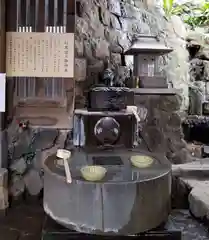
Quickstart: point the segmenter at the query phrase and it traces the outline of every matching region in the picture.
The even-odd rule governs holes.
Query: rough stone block
[[[121,30],[121,24],[119,20],[116,16],[112,14],[110,17],[110,24],[113,29]]]
[[[22,156],[22,158],[16,160],[11,164],[9,168],[10,168],[10,170],[14,171],[20,174],[22,174],[26,171],[27,167],[27,165],[25,160]]]
[[[8,182],[8,170],[4,168],[0,168],[0,187],[4,187],[7,188]]]
[[[203,146],[202,150],[202,154],[204,158],[209,157],[209,146],[205,146],[207,145]]]
[[[199,58],[195,58],[191,60],[190,65],[190,75],[193,81],[201,81],[206,82],[204,81],[209,81],[209,61],[205,60],[197,59]]]
[[[43,182],[39,173],[39,172],[33,169],[31,170],[24,176],[24,180],[26,188],[30,195],[34,196],[39,194],[41,191],[43,187]]]
[[[12,123],[8,130],[8,149],[9,155],[11,159],[18,159],[22,157],[22,155],[27,153],[28,151],[28,149],[34,135],[34,131],[32,129],[28,129],[24,131],[21,132],[17,130],[14,126],[16,125]],[[16,124],[17,126],[17,123]]]
[[[189,152],[190,152],[193,157],[201,158],[202,156],[202,152],[204,152],[203,146],[201,145],[197,145],[192,143],[188,143],[190,144],[187,144],[187,148]],[[208,153],[209,155],[209,150]]]
[[[125,2],[121,2],[120,7],[121,5],[121,13],[122,17],[127,18],[131,18],[135,17],[134,14],[135,16],[136,8],[132,5],[128,4]]]
[[[202,219],[204,218],[209,219],[209,196],[208,187],[206,188],[207,187],[198,188],[200,187],[195,187],[191,192],[189,195],[188,200],[189,198],[189,204],[190,210],[195,217],[202,218]]]
[[[110,0],[109,3],[109,11],[114,14],[118,16],[121,16],[121,10],[120,1],[118,0]]]
[[[95,39],[94,43],[93,44],[93,51],[95,58],[102,60],[104,60],[108,57],[109,57],[110,54],[109,49],[109,43],[107,41],[100,39]]]
[[[8,137],[6,129],[5,131],[1,131],[0,133],[1,145],[1,152],[0,165],[1,163],[0,167],[5,168],[9,167],[8,166]]]
[[[152,126],[145,128],[143,128],[143,139],[142,144],[145,144],[150,149],[148,149],[149,151],[158,152],[165,152],[166,143],[163,132],[157,128]]]
[[[5,210],[7,209],[9,205],[8,198],[8,173],[7,169],[5,169],[1,168],[0,171],[0,217],[5,214]]]
[[[99,10],[99,15],[100,21],[104,24],[102,25],[109,26],[110,24],[110,13],[107,9],[100,7]]]
[[[145,0],[137,1],[139,0],[134,0],[134,5],[138,8],[144,8],[148,5],[150,7],[151,7],[155,6],[156,8],[155,4],[156,6],[156,2],[152,0]]]
[[[119,19],[122,30],[122,31],[127,32],[129,31],[131,26],[132,26],[132,21],[131,23],[129,19],[127,19],[120,17]]]
[[[158,101],[159,106],[159,110],[160,109],[164,111],[171,112],[178,111],[180,108],[182,99],[181,98],[179,95],[173,95],[169,96],[160,96],[159,103]]]
[[[122,53],[123,49],[122,48],[118,43],[118,39],[120,36],[120,32],[109,28],[105,28],[105,37],[108,41],[110,45],[109,48],[110,51],[114,53]]]
[[[122,48],[124,50],[128,49],[131,45],[131,42],[129,38],[127,33],[123,32],[120,32],[120,36],[118,38],[118,42],[119,44]]]
[[[89,40],[84,40],[84,55],[88,61],[88,62],[90,65],[93,60],[95,63],[95,58],[93,57],[92,42]]]
[[[87,21],[84,19],[80,17],[76,17],[76,35],[82,38],[83,39],[88,39],[89,35],[88,26],[89,28]]]
[[[116,53],[112,53],[111,56],[111,62],[113,65],[114,66],[120,66],[121,64],[121,55]]]
[[[18,199],[23,194],[25,190],[25,184],[21,176],[13,175],[12,174],[9,188],[9,195],[11,195],[14,199]]]
[[[173,156],[171,160],[172,160],[172,163],[177,164],[182,164],[187,162],[191,162],[192,161],[191,156],[189,152],[186,148],[184,148],[180,149],[177,153],[176,152]]]
[[[9,205],[8,196],[8,189],[4,187],[0,187],[0,211],[3,210],[7,209]]]
[[[86,59],[78,58],[76,58],[75,61],[75,80],[78,81],[85,81],[86,79],[87,66]]]
[[[104,70],[104,65],[103,61],[99,60],[101,61],[97,61],[96,63],[89,65],[88,66],[88,73],[87,73],[88,75],[89,81],[91,80],[92,81],[92,78],[94,80],[98,79],[99,73],[102,72],[103,68]],[[92,84],[93,84],[93,82],[91,82],[89,83]]]
[[[196,57],[202,59],[209,60],[209,54],[208,39],[207,42],[204,46],[201,47],[199,51],[196,55]]]
[[[75,56],[78,57],[83,57],[84,50],[84,46],[83,41],[81,38],[75,38]]]

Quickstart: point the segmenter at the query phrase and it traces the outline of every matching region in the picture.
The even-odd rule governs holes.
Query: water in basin
[[[143,168],[138,168],[131,165],[130,157],[134,154],[129,152],[130,153],[117,154],[112,156],[110,155],[106,156],[101,154],[89,154],[81,153],[73,154],[69,164],[70,166],[72,177],[74,180],[85,181],[82,176],[80,171],[81,167],[88,165],[101,165],[107,169],[106,176],[99,182],[107,182],[111,183],[116,182],[123,182],[138,181],[136,182],[144,181],[156,178],[168,173],[171,168],[169,164],[161,161],[156,158],[153,158],[153,163],[149,167]],[[64,168],[62,164],[57,165],[56,157],[54,157],[53,166],[51,166],[56,173],[60,175],[65,176]]]

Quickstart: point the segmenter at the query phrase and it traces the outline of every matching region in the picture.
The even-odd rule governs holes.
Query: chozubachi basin
[[[50,217],[60,224],[67,228],[81,232],[104,235],[131,235],[147,231],[157,227],[167,220],[170,210],[171,188],[171,165],[165,157],[151,155],[147,151],[146,153],[133,149],[127,150],[88,152],[77,149],[72,151],[72,156],[69,162],[72,178],[72,183],[67,183],[65,175],[64,166],[57,161],[56,155],[52,155],[45,159],[43,165],[45,173],[44,176],[44,210]],[[107,171],[104,178],[100,181],[95,182],[87,181],[82,177],[80,169],[88,165],[99,165],[105,167]],[[148,156],[153,158],[152,164],[147,167],[139,168],[133,166],[130,160],[132,156],[138,155]]]

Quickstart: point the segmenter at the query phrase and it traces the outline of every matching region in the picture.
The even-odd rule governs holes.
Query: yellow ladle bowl
[[[134,156],[133,155],[130,159],[131,162],[133,166],[137,167],[138,168],[146,168],[152,165],[153,161],[154,161],[153,158],[152,158],[148,156],[138,155]]]
[[[99,181],[103,179],[104,178],[107,171],[104,167],[100,166],[85,166],[80,169],[81,174],[84,179],[88,181]]]

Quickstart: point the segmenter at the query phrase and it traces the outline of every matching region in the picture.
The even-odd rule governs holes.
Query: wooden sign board
[[[59,33],[37,32],[6,32],[6,71],[7,77],[39,77],[70,78],[74,77],[74,33]]]

